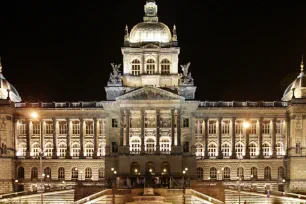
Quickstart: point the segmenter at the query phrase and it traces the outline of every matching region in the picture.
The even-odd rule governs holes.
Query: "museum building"
[[[149,174],[154,178],[154,184],[170,185],[171,181],[181,178],[184,173],[189,178],[189,184],[221,181],[224,186],[237,185],[238,180],[244,185],[251,183],[259,188],[286,190],[292,192],[306,192],[306,78],[302,61],[301,72],[297,79],[289,85],[280,101],[267,102],[237,101],[196,101],[196,87],[190,71],[190,63],[180,66],[179,59],[180,49],[175,25],[171,31],[168,26],[160,22],[157,14],[158,8],[154,0],[147,0],[145,7],[145,15],[142,22],[136,25],[130,30],[126,26],[122,52],[124,66],[112,64],[112,72],[105,88],[107,100],[98,102],[83,102],[23,103],[18,91],[4,78],[1,65],[0,84],[0,193],[12,192],[17,181],[19,187],[27,191],[38,189],[43,175],[43,182],[52,187],[75,184],[81,180],[88,185],[103,185],[108,178],[115,176],[117,181],[128,178],[124,185],[133,186]]]

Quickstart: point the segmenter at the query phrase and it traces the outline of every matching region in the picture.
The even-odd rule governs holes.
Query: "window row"
[[[170,164],[167,162],[162,162],[160,166],[160,171],[162,175],[166,175],[171,173]],[[130,173],[136,175],[140,174],[141,169],[140,168],[140,164],[137,162],[133,162],[130,166]],[[153,174],[156,172],[155,165],[153,162],[147,162],[145,168],[146,173],[150,173],[149,172]]]
[[[135,153],[139,153],[141,150],[141,139],[137,138],[135,138],[130,141],[130,151]],[[148,152],[155,152],[157,147],[156,140],[150,138],[146,140],[144,146],[145,144],[145,151]],[[170,139],[163,139],[163,137],[160,141],[160,150],[162,153],[165,152],[171,152],[171,143]]]
[[[153,59],[148,59],[145,63],[145,70],[143,73],[147,74],[148,75],[153,75],[158,73],[157,62]],[[131,74],[135,76],[139,76],[142,72],[141,69],[142,65],[141,66],[141,61],[137,59],[136,59],[132,61],[131,68]],[[171,62],[167,59],[163,59],[160,63],[160,68],[162,76],[163,75],[169,75],[170,73]]]
[[[218,145],[215,143],[209,143],[208,146],[208,156],[213,157],[219,156],[218,155]],[[230,144],[228,143],[223,143],[221,147],[221,151],[224,157],[228,157],[232,155],[232,149]],[[235,149],[237,157],[240,158],[245,155],[245,146],[244,144],[239,142],[235,145]],[[250,156],[258,156],[259,154],[259,148],[257,144],[257,143],[252,142],[249,146],[249,150]],[[269,143],[265,143],[262,145],[263,155],[264,156],[271,156],[273,152],[272,149],[271,145]],[[197,142],[196,147],[196,156],[200,157],[204,156],[204,153],[205,149],[203,144]],[[282,142],[278,142],[276,145],[276,155],[279,156],[283,156],[285,152],[284,151],[284,147]]]
[[[43,152],[43,156],[48,157],[52,157],[53,153],[55,150],[52,143],[46,143],[44,146]],[[39,143],[33,143],[31,147],[31,151],[30,156],[35,157],[39,157],[41,152],[41,148]],[[92,143],[87,143],[84,147],[84,156],[88,157],[92,157],[94,152],[94,144]],[[80,155],[80,151],[81,147],[79,143],[73,143],[71,147],[71,155],[69,156],[75,157],[79,157]],[[67,147],[66,143],[62,143],[58,145],[58,150],[56,155],[60,157],[66,157]],[[27,147],[25,143],[20,143],[18,147],[17,156],[24,157],[26,156]],[[105,144],[103,143],[98,145],[98,149],[98,153],[97,151],[98,156],[105,156]]]
[[[204,120],[196,120],[195,123],[195,134],[198,135],[202,135],[204,134],[205,124]],[[271,134],[272,132],[272,122],[268,120],[267,121],[263,121],[262,126],[262,133],[265,134]],[[208,122],[208,134],[217,134],[217,126],[218,122],[215,120],[211,120],[209,121]],[[223,126],[221,128],[222,134],[230,134],[231,125],[231,121],[229,120],[224,120],[221,125]],[[258,132],[259,126],[258,121],[252,121],[250,122],[249,133],[252,134],[257,134]],[[284,121],[278,120],[276,123],[276,134],[283,134],[284,132]],[[243,134],[243,130],[245,129],[243,126],[243,121],[236,121],[235,124],[235,133],[238,134]]]
[[[83,177],[85,179],[92,179],[92,169],[90,168],[86,168],[85,171],[86,172],[80,171],[76,168],[72,168],[71,171],[71,179],[77,179],[81,178],[82,181]],[[48,167],[44,169],[43,178],[45,180],[51,179],[51,169],[52,168]],[[61,167],[59,167],[57,173],[57,178],[60,179],[65,179],[65,168]],[[38,179],[39,171],[37,167],[33,167],[31,170],[31,179]],[[24,173],[25,171],[23,167],[19,167],[17,171],[17,178],[20,179],[24,179]],[[104,178],[104,168],[99,168],[98,171],[98,178],[100,179]]]
[[[31,121],[31,129],[30,127],[31,133],[29,134],[36,135],[40,135],[42,131],[45,135],[53,135],[54,129],[54,125],[52,121],[45,121],[43,125],[43,129],[45,130],[42,130],[41,123],[37,121],[33,121],[32,123]],[[65,121],[58,121],[58,127],[57,134],[62,135],[67,135],[68,131],[67,122]],[[84,128],[85,126],[84,133],[87,135],[93,135],[94,133],[94,122],[92,121],[85,121]],[[81,127],[80,121],[72,121],[71,124],[71,134],[74,135],[79,135],[80,133],[80,125]],[[106,133],[106,122],[107,121],[103,120],[98,122],[98,134],[101,135],[105,135]],[[20,121],[18,124],[18,134],[21,135],[26,135],[27,133],[27,124]]]
[[[231,179],[231,169],[228,167],[222,168],[221,171],[218,171],[215,167],[211,167],[209,172],[209,176],[207,179],[207,180],[226,179]],[[258,170],[256,167],[252,167],[251,170],[250,180],[258,180]],[[265,167],[264,170],[264,177],[262,177],[266,180],[271,180],[271,167]],[[281,180],[286,178],[285,173],[285,168],[283,167],[279,167],[278,170],[278,179]],[[242,167],[238,167],[240,168],[237,168],[237,178],[242,180],[245,179],[244,172],[244,168]],[[202,179],[204,179],[204,173],[203,168],[199,167],[196,170],[197,178]]]

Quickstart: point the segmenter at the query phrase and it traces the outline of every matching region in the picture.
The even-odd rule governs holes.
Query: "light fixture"
[[[114,171],[114,174],[117,174],[117,171]]]
[[[114,171],[114,168],[111,168],[111,171]]]
[[[151,169],[148,171],[152,173],[152,169]]]
[[[185,172],[187,171],[183,171],[183,174],[187,173]]]
[[[15,180],[15,183],[18,183],[18,180]]]
[[[244,122],[243,125],[243,127],[247,129],[248,128],[250,127],[250,123],[248,122]]]
[[[136,174],[138,171],[137,169],[134,170]]]
[[[162,170],[165,172],[167,172],[167,169]]]
[[[38,118],[38,114],[36,112],[32,112],[31,114],[31,118],[36,119]]]
[[[185,171],[188,171],[188,168],[186,166]]]

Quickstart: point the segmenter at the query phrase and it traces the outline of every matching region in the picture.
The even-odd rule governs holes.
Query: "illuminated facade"
[[[22,103],[18,92],[0,74],[1,86],[0,128],[1,148],[0,193],[12,191],[15,178],[25,190],[33,190],[39,186],[41,176],[40,159],[40,151],[44,152],[42,165],[45,175],[44,180],[52,186],[71,185],[80,180],[89,183],[102,183],[116,171],[118,178],[129,177],[132,185],[140,177],[150,172],[159,180],[159,184],[168,184],[170,176],[174,178],[181,177],[184,170],[188,168],[187,174],[192,181],[205,182],[223,181],[223,185],[235,185],[240,176],[242,185],[255,185],[259,188],[285,189],[295,192],[306,192],[306,102],[303,90],[305,89],[303,63],[301,73],[286,91],[281,102],[201,102],[195,100],[196,87],[189,71],[190,64],[179,66],[179,53],[178,38],[175,25],[172,31],[157,18],[158,7],[153,0],[146,2],[144,21],[133,27],[131,31],[126,27],[123,48],[123,70],[121,74],[120,65],[112,64],[113,71],[105,88],[108,101],[65,103]],[[181,67],[183,73],[178,73]]]

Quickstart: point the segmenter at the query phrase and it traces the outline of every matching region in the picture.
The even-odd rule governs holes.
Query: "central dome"
[[[131,30],[130,37],[130,42],[133,43],[153,42],[166,43],[170,43],[172,38],[172,35],[170,30],[168,26],[160,22],[143,22],[138,24]]]

